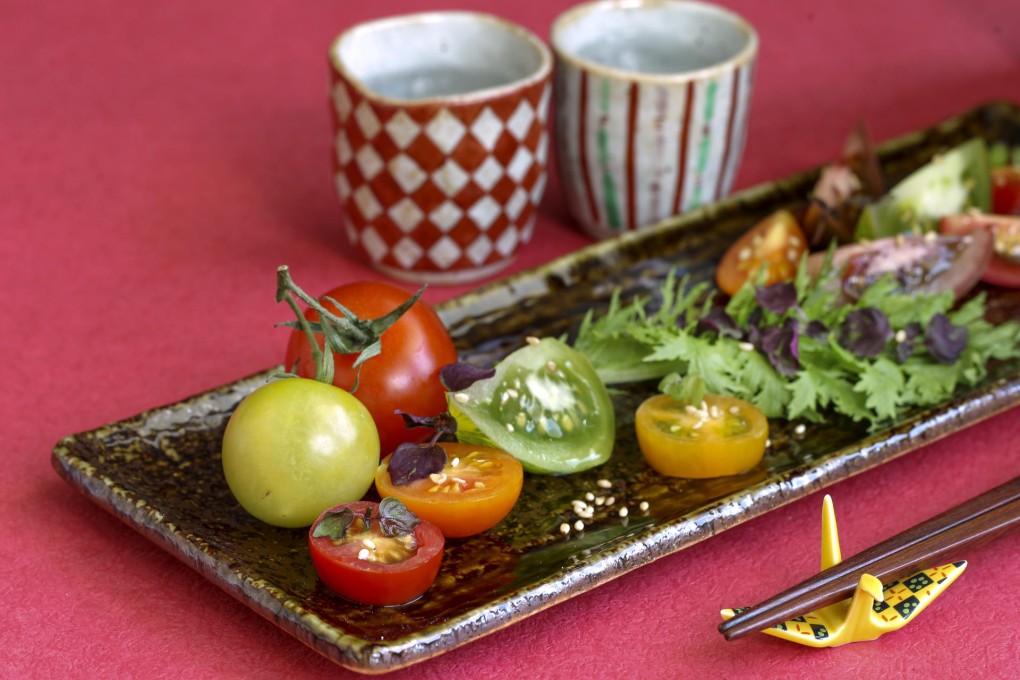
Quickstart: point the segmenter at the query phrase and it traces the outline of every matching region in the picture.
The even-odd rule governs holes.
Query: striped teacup
[[[654,223],[725,197],[731,190],[744,147],[758,42],[754,28],[735,13],[714,5],[688,0],[602,0],[579,5],[559,16],[552,26],[551,41],[555,56],[556,141],[561,179],[572,216],[592,237],[605,238]]]

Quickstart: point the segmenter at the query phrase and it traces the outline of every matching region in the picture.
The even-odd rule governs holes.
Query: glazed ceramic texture
[[[571,214],[589,236],[604,238],[655,223],[725,197],[730,193],[741,158],[746,136],[758,42],[756,33],[744,20],[726,10],[704,3],[649,0],[642,2],[597,2],[576,7],[557,18],[552,30],[552,43],[556,57],[556,139],[562,182]]]
[[[242,398],[269,379],[266,373],[61,441],[54,450],[53,466],[68,483],[106,510],[164,548],[261,615],[323,655],[348,668],[371,674],[393,670],[439,655],[704,539],[718,537],[726,530],[1020,403],[1020,362],[993,365],[985,382],[937,407],[917,412],[877,433],[838,419],[799,430],[794,422],[773,422],[770,448],[759,466],[739,476],[704,480],[671,479],[656,474],[643,461],[633,434],[633,412],[655,385],[634,385],[614,396],[618,440],[611,460],[598,468],[565,477],[527,475],[519,502],[504,521],[481,535],[450,541],[435,585],[419,600],[399,607],[378,608],[347,603],[318,582],[307,549],[305,531],[274,528],[250,517],[232,497],[221,473],[220,442],[227,418]],[[522,344],[527,336],[571,334],[588,309],[604,310],[616,286],[631,294],[655,295],[663,277],[673,267],[697,280],[711,280],[714,265],[737,236],[779,207],[801,208],[818,172],[808,172],[745,192],[661,226],[600,243],[438,306],[464,360],[489,365]],[[940,151],[975,135],[1020,145],[1020,109],[1005,104],[990,106],[880,147],[882,164],[890,179],[899,179]],[[1020,317],[1020,291],[987,288],[989,314],[997,318]],[[589,493],[605,499],[581,532],[560,533],[560,524],[576,520],[571,502]]]
[[[488,276],[509,264],[519,248],[531,239],[536,209],[544,193],[549,140],[546,128],[551,90],[551,57],[546,47],[524,29],[487,15],[458,12],[438,12],[383,20],[355,27],[338,37],[331,48],[334,149],[333,174],[348,240],[374,267],[393,277],[408,281],[453,284]]]

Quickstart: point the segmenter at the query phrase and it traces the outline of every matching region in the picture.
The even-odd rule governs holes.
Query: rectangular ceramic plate
[[[650,388],[641,386],[617,396],[618,444],[611,461],[595,470],[565,477],[528,476],[520,503],[504,522],[481,536],[449,542],[442,569],[434,586],[422,599],[402,607],[376,608],[347,604],[320,585],[308,557],[305,531],[276,529],[253,520],[234,501],[222,478],[219,444],[226,421],[239,400],[266,381],[268,374],[253,376],[193,398],[60,441],[52,461],[59,474],[74,487],[298,639],[344,667],[368,673],[388,671],[433,657],[849,476],[871,468],[1020,402],[1020,362],[995,366],[986,382],[942,405],[916,414],[884,431],[873,433],[840,421],[809,428],[801,437],[787,423],[773,422],[772,447],[761,467],[739,477],[702,481],[667,479],[652,473],[643,463],[633,435],[633,410]],[[527,335],[547,336],[570,332],[589,308],[604,308],[614,288],[653,295],[669,268],[710,280],[715,262],[740,232],[781,206],[801,207],[817,174],[808,172],[757,188],[655,228],[597,244],[532,271],[524,272],[437,307],[465,360],[488,364],[519,346]],[[976,135],[1020,146],[1020,108],[996,103],[879,148],[886,176],[895,181],[943,149]],[[602,505],[583,532],[562,536],[557,527],[572,518],[571,501],[590,491],[615,496],[614,513]],[[991,313],[1020,319],[1020,294],[990,290]],[[611,480],[613,488],[605,493],[595,485],[598,479]],[[622,520],[615,509],[629,507],[630,515]]]

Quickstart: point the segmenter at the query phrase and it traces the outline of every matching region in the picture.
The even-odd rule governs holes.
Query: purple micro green
[[[495,368],[485,368],[463,362],[457,362],[443,367],[440,371],[440,381],[447,391],[458,392],[467,389],[477,381],[492,378],[495,374]]]
[[[932,317],[925,332],[925,346],[933,357],[938,361],[944,364],[954,364],[968,343],[968,335],[967,328],[954,325],[945,314],[938,313]]]
[[[877,309],[869,307],[855,310],[849,313],[840,327],[838,340],[841,345],[855,355],[862,358],[873,358],[882,353],[892,333],[888,319],[884,313]]]

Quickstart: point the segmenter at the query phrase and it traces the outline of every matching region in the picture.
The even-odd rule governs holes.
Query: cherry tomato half
[[[755,225],[732,245],[724,255],[716,271],[716,282],[720,290],[729,295],[735,295],[749,278],[757,277],[762,268],[766,268],[766,285],[792,279],[796,273],[801,258],[807,249],[806,238],[794,216],[786,210],[780,210]]]
[[[635,423],[639,446],[646,461],[659,473],[670,477],[707,478],[740,474],[754,468],[763,459],[768,433],[768,421],[760,410],[748,402],[731,397],[707,394],[702,405],[696,409],[663,394],[646,399],[637,409]]]
[[[1020,288],[1020,216],[990,215],[974,213],[944,217],[940,223],[940,231],[944,234],[962,235],[985,231],[991,232],[993,239],[993,254],[981,277],[985,282],[1000,286],[1012,288]]]
[[[405,485],[393,485],[388,469],[389,459],[384,460],[377,469],[375,482],[379,495],[398,498],[417,516],[436,525],[446,537],[465,537],[483,532],[500,522],[511,510],[519,497],[523,482],[523,467],[514,457],[503,451],[491,448],[460,443],[439,443],[447,454],[447,464],[441,472]]]
[[[991,172],[992,198],[991,203],[992,212],[1003,215],[1020,215],[1020,166],[1013,165],[994,168]]]
[[[378,513],[379,503],[360,501],[331,508],[323,513],[310,529],[308,536],[311,558],[319,577],[328,588],[347,599],[364,604],[381,606],[405,604],[416,599],[426,592],[437,576],[444,552],[444,538],[438,528],[426,521],[422,521],[406,537],[394,538],[385,536],[379,528]],[[315,530],[328,514],[347,508],[361,517],[370,506],[373,518],[368,528],[362,520],[356,520],[343,540],[314,536]]]
[[[378,435],[369,411],[350,394],[332,385],[301,378],[284,378],[264,385],[245,398],[230,417],[222,440],[222,465],[227,483],[238,502],[252,515],[270,524],[290,528],[307,527],[329,506],[360,499],[371,486],[375,470],[379,463]]]
[[[335,370],[334,385],[350,391],[357,379],[358,385],[354,394],[370,411],[378,429],[382,455],[390,454],[401,442],[422,441],[430,434],[426,429],[406,429],[397,409],[420,416],[436,415],[446,410],[445,392],[437,377],[442,366],[457,362],[457,354],[448,332],[440,319],[428,305],[419,300],[392,326],[381,335],[382,352],[361,364],[360,373],[352,366],[356,355],[334,354]],[[401,288],[384,282],[358,282],[332,289],[319,299],[327,309],[336,312],[336,306],[324,299],[330,297],[364,320],[385,315],[408,299],[411,295]],[[307,336],[296,328],[291,334],[286,353],[285,367],[303,377],[315,377],[315,368]],[[318,313],[309,309],[305,315],[310,321],[318,320]]]

